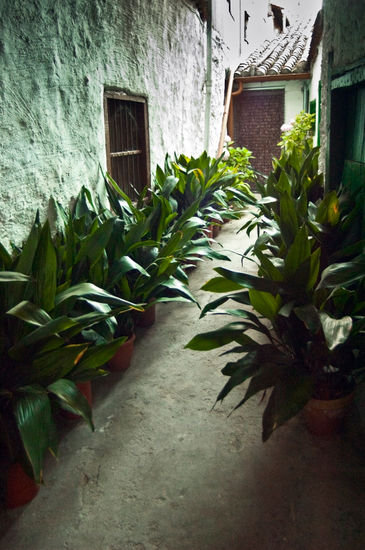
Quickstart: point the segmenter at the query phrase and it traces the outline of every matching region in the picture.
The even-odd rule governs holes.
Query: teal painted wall
[[[326,172],[330,172],[329,168],[333,161],[330,150],[334,151],[334,144],[329,144],[329,137],[331,133],[331,110],[332,112],[332,128],[336,122],[334,118],[339,120],[342,116],[346,117],[346,113],[342,112],[348,108],[348,104],[338,105],[331,96],[331,89],[344,89],[357,84],[365,80],[365,15],[364,2],[359,0],[324,0],[323,9],[323,20],[324,24],[323,39],[322,74],[321,78],[322,88],[321,137],[323,164]],[[331,187],[330,179],[326,173],[327,186]]]
[[[51,194],[64,203],[77,193],[83,183],[95,189],[101,181],[99,167],[106,168],[103,99],[104,87],[113,87],[148,98],[152,173],[167,151],[198,155],[203,150],[204,136],[206,27],[191,4],[182,0],[1,0],[0,5],[0,129],[0,169],[2,181],[0,188],[0,238],[5,243],[12,240],[18,243],[27,232],[38,206],[44,217]],[[218,142],[223,102],[224,71],[221,48],[214,40],[214,72],[211,136],[212,150]]]

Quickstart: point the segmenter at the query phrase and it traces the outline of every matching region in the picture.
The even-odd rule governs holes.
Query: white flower
[[[282,133],[283,132],[287,132],[292,130],[292,125],[290,123],[286,123],[282,125],[280,129]]]

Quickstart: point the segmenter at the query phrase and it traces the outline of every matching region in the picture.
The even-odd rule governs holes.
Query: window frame
[[[141,186],[136,190],[141,191],[146,185],[150,185],[150,153],[149,136],[148,113],[148,103],[146,97],[135,95],[131,95],[119,90],[115,90],[105,89],[103,98],[104,112],[105,134],[106,161],[108,173],[113,177],[112,168],[112,158],[113,154],[111,151],[111,136],[110,132],[111,126],[108,114],[108,100],[111,99],[121,101],[132,102],[140,104],[143,106],[142,120],[143,120],[142,136],[141,163],[141,179],[143,180]],[[119,155],[115,154],[115,156],[128,156],[128,150],[122,150]],[[130,150],[130,156],[137,153],[134,151]],[[118,182],[117,183],[122,187],[122,183]],[[137,199],[133,195],[132,200]],[[124,189],[125,193],[130,194]]]

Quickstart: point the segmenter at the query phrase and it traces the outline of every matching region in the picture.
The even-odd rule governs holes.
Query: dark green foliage
[[[215,269],[219,275],[206,283],[202,288],[211,292],[228,293],[207,305],[201,314],[224,314],[240,319],[212,332],[196,335],[186,346],[192,349],[203,350],[216,348],[234,343],[225,353],[235,352],[243,354],[237,361],[227,363],[221,372],[230,378],[217,398],[221,401],[233,388],[249,379],[249,385],[239,407],[258,392],[272,390],[263,415],[262,437],[265,442],[273,431],[299,412],[315,392],[330,397],[363,377],[365,352],[365,283],[364,244],[361,233],[352,231],[357,222],[359,212],[354,195],[331,192],[323,195],[322,177],[318,172],[318,153],[305,135],[299,146],[295,140],[284,140],[282,154],[279,160],[274,160],[274,169],[264,185],[259,186],[262,196],[257,202],[257,213],[245,226],[248,232],[256,227],[260,230],[255,244],[244,254],[256,262],[258,270],[257,276],[220,268]],[[222,309],[223,304],[234,302],[230,309]]]

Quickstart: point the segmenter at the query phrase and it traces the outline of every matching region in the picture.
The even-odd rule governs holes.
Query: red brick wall
[[[231,138],[235,141],[234,145],[238,147],[245,147],[253,152],[255,159],[252,160],[252,164],[255,169],[267,175],[272,170],[272,157],[280,155],[280,149],[277,145],[281,136],[280,128],[284,121],[284,90],[244,90],[241,94],[233,98],[234,134]]]

